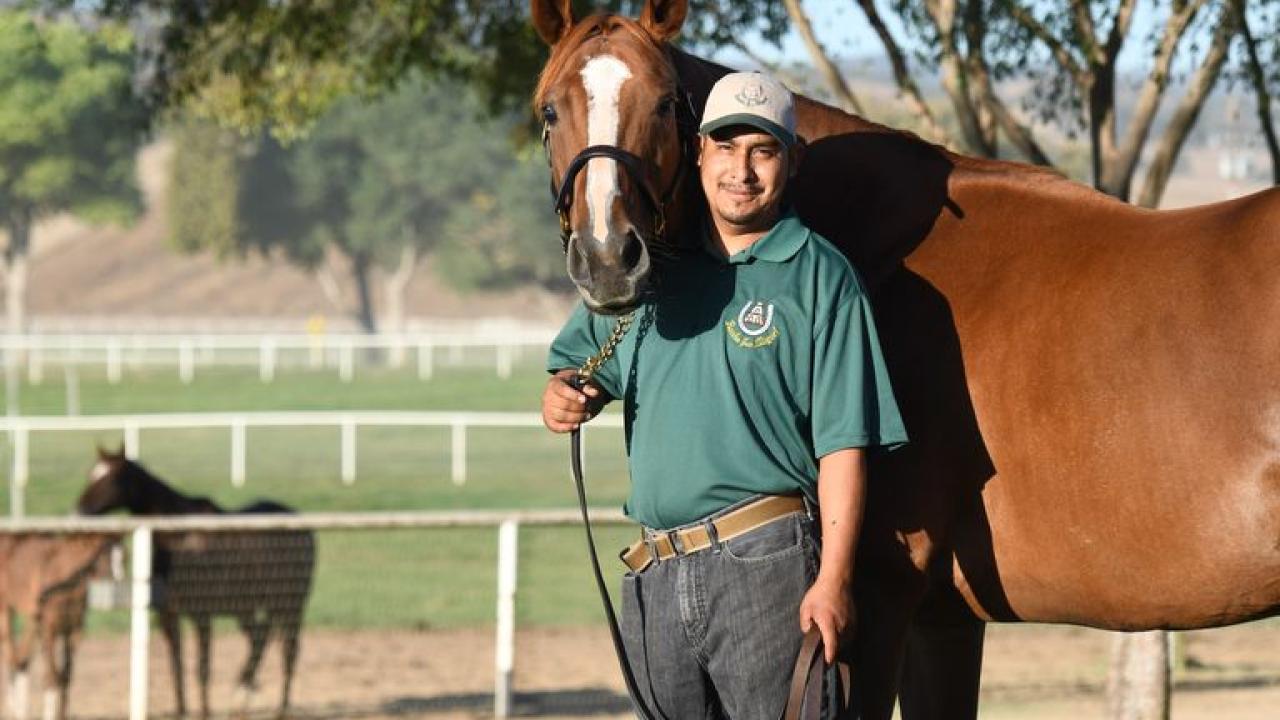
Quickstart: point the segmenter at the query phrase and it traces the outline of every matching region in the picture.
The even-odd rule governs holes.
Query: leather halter
[[[592,158],[605,158],[614,160],[624,169],[654,215],[653,231],[659,241],[666,240],[666,208],[672,200],[688,170],[686,161],[696,152],[696,117],[690,95],[682,88],[677,88],[676,119],[680,150],[679,168],[669,187],[658,198],[645,180],[645,161],[635,154],[614,145],[594,145],[586,147],[572,159],[557,189],[554,176],[551,180],[551,194],[554,200],[554,209],[559,218],[561,234],[562,250],[567,254],[568,242],[572,231],[569,215],[573,200],[576,177]],[[550,125],[543,121],[542,140],[549,167],[551,165],[550,146]]]

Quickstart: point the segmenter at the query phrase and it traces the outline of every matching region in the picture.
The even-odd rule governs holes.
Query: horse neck
[[[136,494],[132,497],[129,509],[134,515],[168,515],[202,513],[207,512],[213,504],[205,498],[198,498],[184,495],[152,475],[140,466],[134,464],[129,467],[135,475],[132,481],[136,489]]]

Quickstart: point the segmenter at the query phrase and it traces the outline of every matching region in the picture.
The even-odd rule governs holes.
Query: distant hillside
[[[165,245],[165,184],[170,147],[163,142],[147,147],[140,156],[140,174],[149,210],[133,228],[89,227],[63,216],[36,228],[30,279],[30,309],[32,316],[121,316],[225,317],[234,316],[303,318],[319,314],[343,324],[345,313],[328,300],[314,277],[282,261],[272,261],[256,256],[219,263],[211,254],[183,255]],[[511,292],[461,295],[442,285],[424,263],[410,288],[407,309],[408,315],[452,318],[505,316],[545,324],[564,318],[573,299],[551,295],[533,288]],[[354,300],[351,284],[339,274],[337,279],[348,308]]]

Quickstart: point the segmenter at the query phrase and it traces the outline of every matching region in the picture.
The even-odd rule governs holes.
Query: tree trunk
[[[930,141],[951,147],[955,146],[954,141],[934,117],[910,73],[905,56],[890,32],[875,6],[873,0],[856,0],[882,44],[893,68],[895,80],[909,108],[919,115],[924,125],[924,132]]]
[[[1161,631],[1137,633],[1118,633],[1114,636],[1112,657],[1108,680],[1108,720],[1168,720],[1170,683],[1168,641],[1168,633]]]
[[[1146,175],[1137,203],[1143,207],[1154,208],[1158,206],[1183,145],[1195,124],[1206,100],[1212,91],[1227,59],[1231,42],[1236,32],[1234,13],[1224,9],[1206,56],[1158,141],[1154,157]]]
[[[398,266],[395,271],[388,275],[384,284],[385,312],[385,329],[397,334],[403,334],[405,330],[405,302],[407,289],[413,278],[418,264],[418,249],[409,242],[403,246]],[[392,367],[402,367],[406,349],[398,342],[392,349],[390,360]]]
[[[800,0],[784,0],[784,5],[794,27],[800,34],[816,67],[833,93],[840,107],[847,112],[865,115],[865,111],[838,69],[817,40],[810,21],[800,5]]]
[[[1232,0],[1232,6],[1246,50],[1248,73],[1251,84],[1255,92],[1259,122],[1269,152],[1273,173],[1273,184],[1280,187],[1280,146],[1271,113],[1271,97],[1268,91],[1265,72],[1257,51],[1256,42],[1247,19],[1244,0]]]
[[[359,252],[351,255],[351,271],[357,292],[357,304],[355,318],[363,331],[369,334],[375,334],[377,330],[370,288],[370,275],[372,267],[372,260],[368,253]]]
[[[6,332],[11,333],[23,333],[26,329],[26,306],[28,263],[31,227],[31,213],[24,209],[19,209],[10,217],[8,227],[9,241],[5,251],[6,307]]]

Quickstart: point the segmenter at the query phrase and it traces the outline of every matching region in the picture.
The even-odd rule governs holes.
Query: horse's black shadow
[[[980,493],[995,471],[976,419],[954,318],[947,298],[925,278],[908,269],[903,261],[925,241],[943,212],[963,221],[965,211],[949,194],[948,182],[954,167],[952,159],[937,148],[906,134],[868,131],[822,138],[810,144],[791,192],[798,211],[808,225],[838,246],[860,271],[871,293],[883,350],[911,442],[900,450],[872,453],[865,538],[883,576],[911,575],[913,563],[902,545],[894,540],[898,533],[923,531],[939,546],[929,571],[931,593],[919,619],[942,621],[957,613],[973,617],[953,588],[953,557],[984,610],[995,619],[1017,620],[998,577],[988,521]]]

